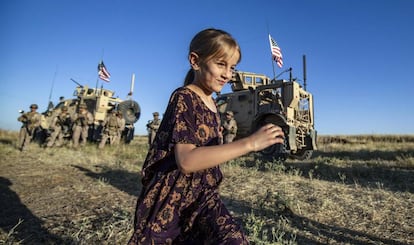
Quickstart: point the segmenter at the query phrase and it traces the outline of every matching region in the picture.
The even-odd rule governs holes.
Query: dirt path
[[[0,229],[0,241],[14,242],[23,241],[33,244],[42,244],[46,243],[63,244],[79,243],[83,240],[92,241],[106,240],[116,242],[125,241],[132,224],[132,213],[138,191],[139,174],[123,170],[116,170],[110,169],[106,166],[93,165],[83,161],[74,162],[66,161],[74,158],[62,159],[53,152],[35,153],[31,151],[22,153],[9,149],[4,149],[8,154],[1,160],[0,181],[1,194],[0,201]],[[113,230],[113,234],[108,237],[107,229]],[[73,152],[81,157],[82,152]],[[13,236],[7,234],[13,232]],[[86,235],[91,237],[85,239]]]

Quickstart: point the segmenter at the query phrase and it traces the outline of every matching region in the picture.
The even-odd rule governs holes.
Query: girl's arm
[[[284,134],[280,127],[272,124],[267,124],[251,135],[245,138],[226,144],[211,146],[196,147],[194,144],[176,144],[174,151],[178,167],[183,173],[190,173],[214,167],[220,164],[254,151],[254,152],[262,150],[274,144],[284,142]]]

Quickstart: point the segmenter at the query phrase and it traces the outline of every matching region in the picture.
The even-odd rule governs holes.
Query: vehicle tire
[[[304,151],[299,151],[295,154],[291,155],[296,159],[301,160],[308,160],[312,157],[313,151],[314,150],[302,150]]]
[[[126,124],[133,124],[139,120],[141,112],[139,104],[136,101],[132,100],[122,101],[118,106],[118,109],[122,114]]]
[[[269,157],[279,160],[283,160],[282,161],[286,160],[287,156],[288,155],[286,150],[287,142],[287,137],[285,137],[285,143],[283,144],[275,144],[266,148],[261,151],[261,154],[268,158]],[[269,123],[271,123],[279,126],[283,128],[285,124],[285,123],[279,116],[275,115],[269,115],[264,118],[258,123],[257,128],[258,129],[263,126]]]

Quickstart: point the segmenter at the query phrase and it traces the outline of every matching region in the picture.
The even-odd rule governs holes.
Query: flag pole
[[[97,92],[99,80],[99,76],[98,74],[96,81],[95,93],[97,96]]]
[[[280,68],[283,66],[283,63],[281,50],[277,43],[276,42],[271,36],[269,33],[269,42],[272,56],[272,60],[274,60]],[[275,72],[273,63],[272,61],[274,75],[275,77]]]
[[[273,79],[274,79],[276,78],[275,69],[273,55],[271,52],[271,59],[273,74]],[[271,43],[271,39],[270,32],[268,32],[269,43],[270,45],[270,49],[272,49]]]
[[[103,61],[104,51],[104,47],[102,50],[101,59],[99,63],[98,67],[99,69],[99,67]],[[99,71],[98,74],[96,84],[95,90],[97,94],[98,85],[99,81]],[[101,86],[103,86],[102,83]]]
[[[98,95],[98,88],[99,78],[100,74],[99,76],[99,70],[101,65],[102,59],[101,60],[98,64],[98,72],[96,82],[95,91],[95,95]]]

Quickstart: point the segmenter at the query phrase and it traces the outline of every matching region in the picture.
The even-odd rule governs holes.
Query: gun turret
[[[69,79],[72,81],[80,87],[83,88],[83,85],[82,85],[73,79],[71,78]]]

